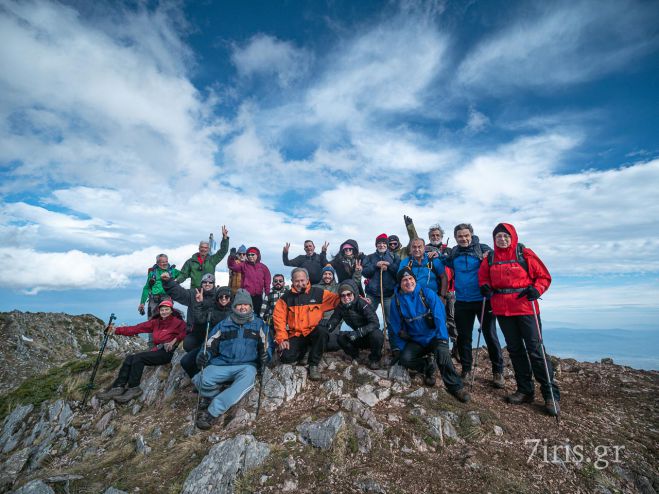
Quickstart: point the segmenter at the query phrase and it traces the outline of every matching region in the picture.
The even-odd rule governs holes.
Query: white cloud
[[[238,71],[239,75],[243,77],[249,77],[257,75],[270,76],[275,76],[278,84],[282,87],[286,87],[307,75],[313,57],[307,50],[295,47],[292,43],[280,40],[274,37],[264,34],[256,34],[243,46],[234,45],[231,58]]]
[[[514,90],[519,87],[529,86],[544,90],[560,85],[579,83],[614,71],[655,50],[659,41],[654,28],[659,20],[659,12],[651,2],[625,1],[595,3],[587,1],[542,4],[541,8],[535,11],[533,18],[522,17],[490,38],[482,40],[475,49],[470,52],[459,67],[458,80],[465,85],[477,87],[481,90],[494,92]]]

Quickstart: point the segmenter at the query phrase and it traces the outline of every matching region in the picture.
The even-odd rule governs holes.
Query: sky
[[[65,2],[0,0],[0,310],[91,312],[106,320],[111,311],[130,324],[141,320],[136,310],[148,268],[163,251],[180,267],[211,231],[219,239],[221,224],[229,229],[231,246],[257,245],[272,273],[283,272],[281,249],[291,241],[291,255],[302,254],[303,240],[328,241],[333,255],[343,240],[354,237],[366,254],[374,251],[374,238],[381,233],[404,235],[403,214],[411,215],[420,233],[439,222],[451,238],[454,225],[469,221],[483,242],[491,244],[493,227],[502,220],[516,225],[521,242],[535,251],[549,268],[554,281],[542,301],[543,319],[564,327],[657,329],[659,312],[659,104],[659,4],[655,1],[328,1]],[[220,263],[218,274],[226,280],[226,263]]]

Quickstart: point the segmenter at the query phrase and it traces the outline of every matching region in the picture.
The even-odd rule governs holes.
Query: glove
[[[196,363],[198,368],[202,368],[207,366],[210,360],[210,356],[209,352],[201,350],[200,350],[196,358]]]
[[[525,295],[529,301],[533,301],[537,300],[540,296],[540,294],[538,290],[534,287],[530,286],[526,288],[517,296],[518,299],[523,298]]]
[[[413,222],[412,218],[406,215],[404,215],[404,221],[406,226],[408,226],[413,223]]]
[[[489,285],[485,284],[479,287],[481,295],[483,295],[485,297],[490,298],[493,292],[492,288]]]
[[[235,257],[237,252],[237,251],[236,247],[232,247],[230,250],[230,255],[231,257]]]
[[[140,304],[138,308],[138,311],[140,315],[144,315],[145,313],[145,311],[144,304]]]
[[[412,339],[408,336],[410,335],[405,331],[401,329],[399,332],[399,336],[402,340],[406,341],[410,341]]]

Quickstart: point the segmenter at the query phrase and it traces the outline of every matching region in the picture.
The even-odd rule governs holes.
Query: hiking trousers
[[[382,356],[382,351],[384,340],[384,335],[382,331],[378,329],[374,329],[366,335],[360,338],[357,338],[354,342],[350,340],[348,336],[351,332],[341,332],[338,337],[338,344],[345,353],[353,359],[358,359],[360,349],[370,349],[369,360],[371,362],[379,362]]]
[[[384,297],[384,303],[382,308],[387,324],[390,319],[390,315],[391,303],[393,297]],[[371,298],[371,305],[375,313],[380,305],[380,298],[378,295],[377,297],[369,294],[369,298]],[[384,330],[384,321],[382,321],[383,325],[383,332]]]
[[[111,387],[122,387],[127,384],[129,388],[139,386],[143,372],[145,366],[156,366],[170,363],[173,357],[174,352],[169,352],[162,348],[155,351],[149,351],[128,355],[124,360],[119,372],[118,376]]]
[[[196,357],[204,343],[205,337],[205,326],[194,327],[192,332],[186,335],[183,341],[183,348],[187,353],[181,358],[180,363],[181,366],[189,377],[191,378],[199,372],[199,369],[196,363]]]
[[[432,355],[436,362],[441,376],[446,388],[450,393],[454,393],[463,388],[463,382],[453,366],[447,341],[440,340],[436,343],[425,346],[413,341],[408,341],[401,352],[400,357],[399,364],[409,369],[424,373],[428,364],[426,356]]]
[[[204,368],[202,372],[197,373],[193,379],[193,382],[199,391],[201,396],[212,399],[208,411],[213,417],[217,417],[221,415],[232,406],[237,403],[254,387],[257,370],[255,366],[250,364],[241,364],[237,365],[210,365]],[[230,386],[220,392],[219,388],[221,384],[232,382]]]
[[[457,327],[458,335],[457,341],[459,354],[463,372],[471,371],[472,365],[473,328],[475,319],[480,322],[482,307],[482,301],[466,302],[456,301],[455,306],[455,319]],[[489,300],[487,300],[482,325],[482,332],[488,352],[491,363],[493,373],[503,373],[503,358],[500,343],[496,331],[496,322],[493,316]]]
[[[556,401],[560,399],[559,387],[554,383],[553,372],[553,367],[548,357],[546,361],[551,383],[547,381],[540,343],[533,315],[522,315],[518,316],[496,316],[505,338],[513,368],[517,385],[517,391],[527,395],[533,395],[535,390],[531,375],[540,383],[543,400],[551,400],[550,385]],[[540,324],[540,315],[537,320]]]
[[[286,350],[282,350],[280,354],[280,359],[281,363],[288,364],[294,363],[302,359],[309,348],[309,355],[308,362],[310,366],[316,366],[320,364],[324,352],[329,338],[329,334],[326,327],[322,325],[316,327],[313,331],[306,336],[298,336],[292,337],[287,340],[289,342],[290,348]]]

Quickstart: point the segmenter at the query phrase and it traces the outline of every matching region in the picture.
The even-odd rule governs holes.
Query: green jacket
[[[165,272],[170,270],[164,270],[154,264],[154,267],[150,268],[147,273],[147,279],[142,291],[140,302],[140,304],[145,304],[150,294],[157,295],[165,295],[166,293],[162,285],[160,275]],[[176,277],[180,275],[180,271],[174,267],[171,271],[171,276]]]
[[[203,275],[209,273],[214,275],[216,266],[227,254],[229,247],[229,238],[222,239],[219,250],[214,254],[206,257],[200,265],[198,257],[198,253],[193,254],[190,259],[186,261],[181,269],[180,274],[176,277],[176,281],[181,283],[190,277],[191,281],[190,288],[200,288]]]

